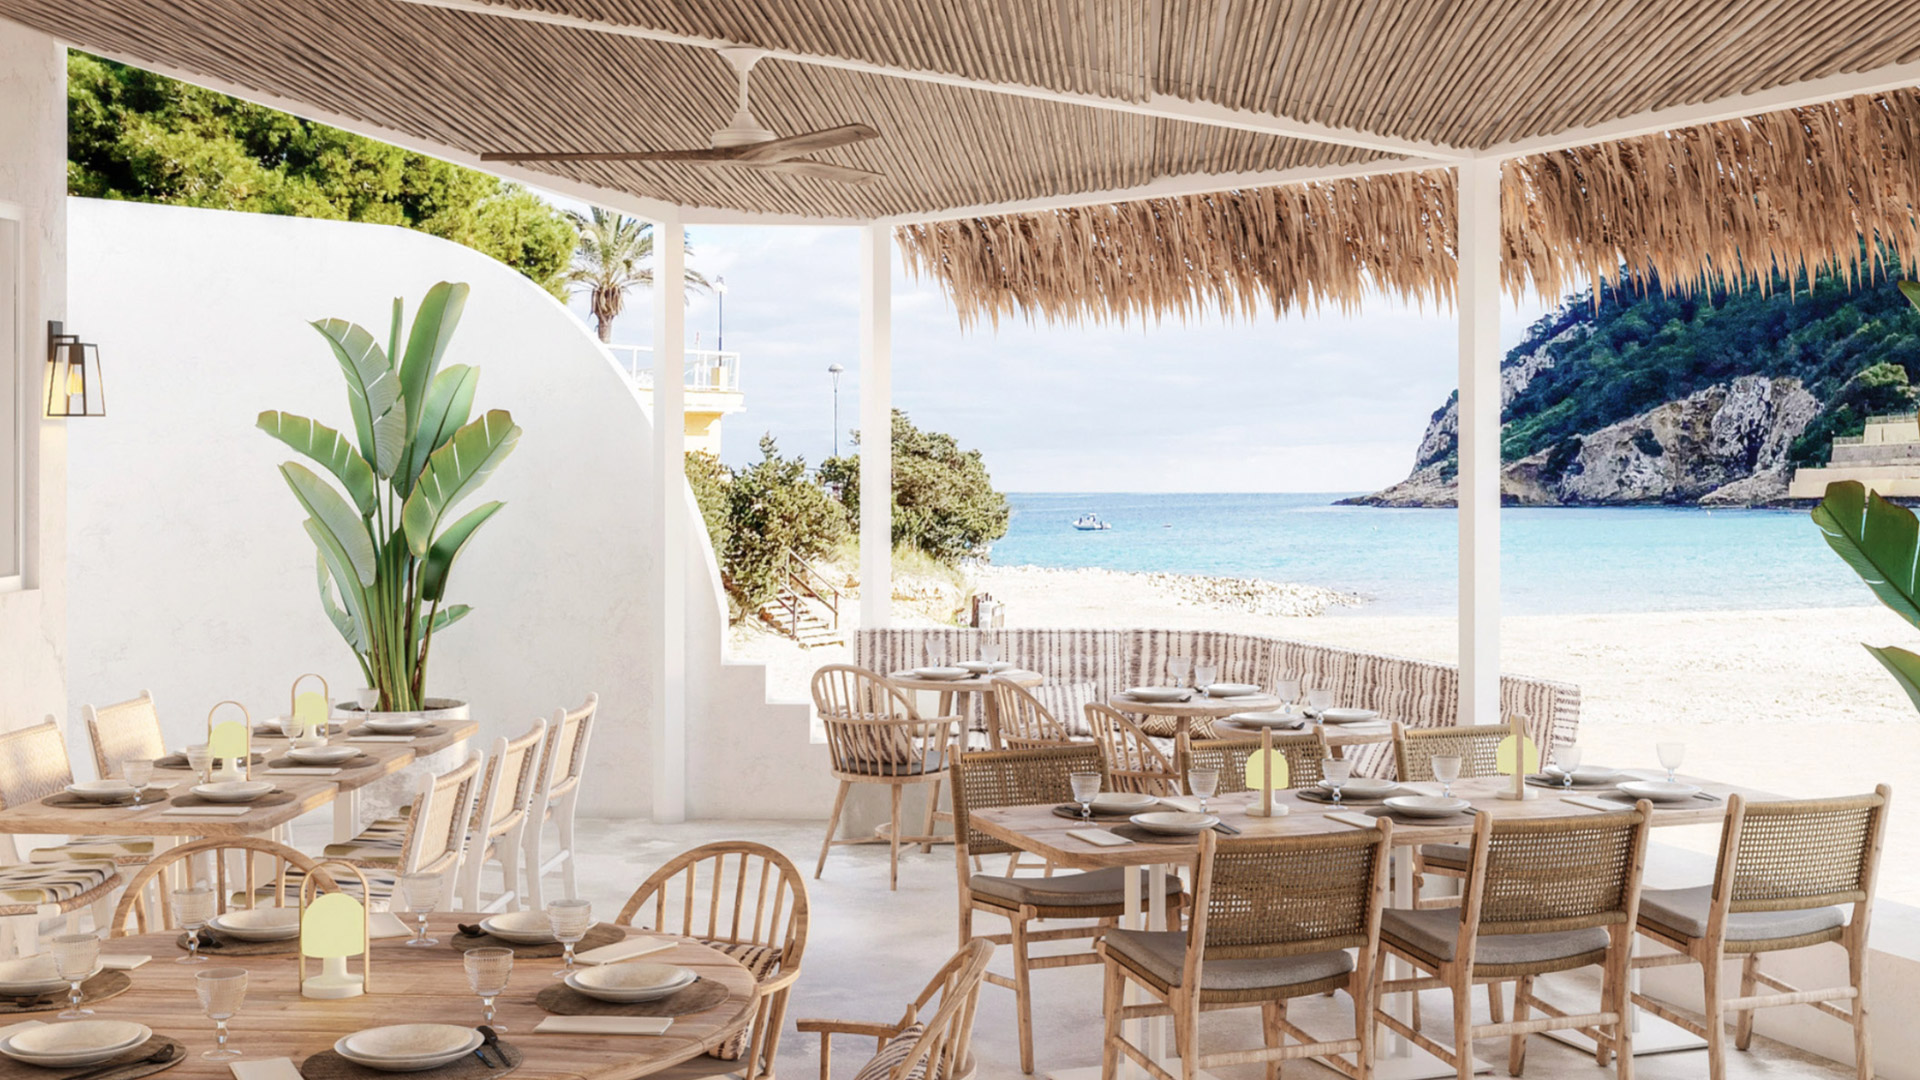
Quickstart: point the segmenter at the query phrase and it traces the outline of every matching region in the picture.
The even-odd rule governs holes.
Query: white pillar
[[[650,586],[659,599],[660,625],[652,657],[653,676],[651,721],[652,819],[662,823],[680,823],[686,816],[686,583],[689,518],[684,489],[684,280],[685,254],[683,225],[677,221],[654,223],[653,348],[653,442],[655,506],[651,507],[653,568]]]
[[[1500,162],[1496,159],[1474,159],[1458,164],[1458,256],[1457,301],[1459,324],[1458,481],[1458,622],[1460,665],[1458,723],[1499,723],[1499,604],[1500,427],[1502,404],[1499,327],[1500,203]]]
[[[859,537],[860,541],[861,626],[874,629],[888,626],[890,617],[892,524],[891,506],[892,470],[891,454],[890,301],[891,228],[871,224],[862,229],[860,245],[861,290],[860,387]]]

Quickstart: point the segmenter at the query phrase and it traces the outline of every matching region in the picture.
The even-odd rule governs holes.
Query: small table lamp
[[[1248,788],[1258,790],[1261,796],[1259,801],[1249,805],[1246,812],[1253,816],[1270,817],[1285,816],[1288,812],[1286,805],[1276,805],[1273,796],[1275,789],[1286,789],[1290,782],[1288,762],[1284,754],[1273,749],[1271,728],[1262,731],[1260,750],[1250,755],[1246,767],[1245,778]]]
[[[317,872],[305,876],[301,889],[300,958],[301,995],[305,998],[338,1000],[360,996],[370,989],[371,950],[370,945],[370,914],[367,905],[344,892],[337,891],[310,897],[310,891],[318,888]],[[343,862],[331,860],[319,863],[314,870],[336,867],[351,871],[360,883],[362,897],[371,895],[369,880],[359,868]],[[321,972],[311,977],[307,976],[306,962],[309,957],[321,960]],[[362,956],[361,974],[348,971],[348,958]]]
[[[324,677],[314,673],[309,673],[295,678],[290,693],[289,721],[285,732],[290,740],[325,737],[329,718],[330,689]],[[309,679],[319,680],[321,690],[300,692],[301,683]]]
[[[213,772],[216,777],[230,768],[226,763],[237,758],[240,766],[232,771],[244,779],[251,779],[251,720],[247,709],[237,701],[227,700],[218,703],[210,709],[207,720],[207,744],[210,757],[216,763]],[[240,710],[241,719],[216,722],[214,717],[225,705]]]
[[[1496,749],[1496,766],[1499,774],[1512,776],[1511,788],[1500,792],[1499,797],[1506,800],[1523,801],[1538,797],[1538,791],[1526,786],[1526,775],[1539,771],[1541,766],[1539,749],[1525,733],[1526,717],[1515,713],[1509,719],[1511,734],[1502,739]]]

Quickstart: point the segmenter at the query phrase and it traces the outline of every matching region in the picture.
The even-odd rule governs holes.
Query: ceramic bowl
[[[498,938],[518,944],[550,944],[555,941],[549,917],[544,911],[521,911],[495,914],[481,920],[479,926],[488,933]]]
[[[1184,701],[1192,694],[1192,690],[1181,687],[1152,686],[1129,687],[1124,691],[1125,695],[1139,701],[1160,703]]]
[[[370,717],[363,724],[370,731],[377,734],[408,734],[427,727],[432,721],[426,717],[416,716],[389,716],[385,717]]]
[[[269,781],[245,780],[219,781],[196,785],[191,789],[192,793],[210,802],[221,803],[248,803],[263,797],[275,790],[275,785]]]
[[[628,1003],[649,1001],[668,996],[690,986],[697,978],[697,973],[687,968],[665,964],[641,962],[625,962],[578,969],[564,981],[576,991],[599,1000]]]
[[[439,1067],[454,1062],[478,1049],[485,1039],[476,1029],[455,1025],[422,1023],[394,1025],[368,1029],[342,1037],[334,1045],[335,1052],[347,1060],[376,1070],[392,1072],[415,1072]]]
[[[93,1019],[44,1024],[18,1031],[0,1041],[0,1054],[33,1065],[51,1068],[69,1068],[95,1064],[142,1044],[152,1037],[152,1030],[144,1025],[128,1021]]]
[[[261,907],[263,908],[231,910],[215,916],[209,923],[212,928],[236,940],[257,942],[287,940],[298,936],[300,931],[300,909],[296,907]]]
[[[318,745],[295,747],[288,750],[287,757],[300,764],[315,765],[334,765],[356,757],[360,752],[357,748],[346,745]]]
[[[1435,818],[1451,816],[1465,811],[1471,805],[1465,799],[1436,796],[1398,796],[1385,799],[1383,805],[1396,812],[1415,818]]]
[[[1222,682],[1216,682],[1208,686],[1207,691],[1208,696],[1217,698],[1246,696],[1259,693],[1261,688],[1257,685],[1253,684]]]
[[[1160,801],[1156,796],[1138,793],[1114,792],[1102,792],[1094,797],[1091,806],[1097,812],[1114,814],[1123,813],[1132,814],[1146,812]]]
[[[1660,780],[1647,781],[1628,781],[1617,784],[1615,788],[1624,794],[1637,798],[1644,798],[1657,803],[1668,803],[1690,800],[1703,789],[1690,784]]]
[[[1327,708],[1320,711],[1320,719],[1325,723],[1339,725],[1337,724],[1358,723],[1377,719],[1379,714],[1374,710],[1354,708]]]
[[[1135,814],[1129,819],[1131,823],[1146,831],[1168,835],[1195,835],[1219,823],[1219,818],[1209,813],[1174,811],[1155,812]]]
[[[129,802],[136,796],[136,788],[130,783],[121,779],[78,781],[67,786],[65,790],[76,797],[96,802],[107,803]]]

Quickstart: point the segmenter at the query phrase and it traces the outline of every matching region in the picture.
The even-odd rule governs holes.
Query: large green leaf
[[[350,403],[362,456],[372,463],[381,476],[390,477],[400,461],[406,437],[406,413],[399,407],[401,383],[380,346],[364,328],[340,319],[326,319],[311,324],[326,338],[336,355],[348,385]]]
[[[331,533],[317,520],[309,518],[303,521],[303,526],[313,541],[339,590],[342,601],[353,624],[360,644],[355,646],[358,652],[366,652],[373,637],[368,601],[365,591],[357,581],[348,556]]]
[[[447,607],[435,613],[432,619],[432,630],[436,635],[447,627],[463,618],[471,612],[470,605],[456,604]],[[423,623],[415,623],[412,651],[417,656],[423,639]]]
[[[436,374],[429,386],[417,429],[412,432],[408,444],[407,458],[395,479],[395,488],[403,498],[409,493],[415,479],[425,467],[431,453],[442,445],[462,426],[468,422],[478,377],[478,369],[467,365],[453,365]]]
[[[257,419],[258,427],[319,464],[334,476],[348,492],[363,517],[372,515],[376,509],[376,482],[372,468],[339,431],[307,418],[280,411],[268,410],[260,413]]]
[[[285,462],[279,468],[296,497],[338,547],[360,586],[371,586],[376,579],[375,552],[373,540],[363,520],[339,493],[313,472],[295,462]]]
[[[329,620],[354,652],[364,652],[366,648],[364,640],[360,637],[358,625],[336,599],[334,583],[326,554],[322,551],[316,550],[316,561],[318,586],[323,609]]]
[[[418,310],[409,334],[404,357],[399,364],[401,391],[405,403],[406,435],[410,440],[419,429],[423,402],[452,335],[459,322],[470,288],[467,284],[440,282],[431,287]]]
[[[1879,497],[1854,480],[1830,484],[1821,502],[1811,514],[1831,547],[1849,564],[1884,604],[1915,625],[1920,627],[1920,600],[1915,599],[1920,587],[1920,520],[1910,511]]]
[[[435,540],[426,556],[420,595],[427,601],[437,601],[443,598],[448,577],[453,563],[473,534],[480,526],[505,504],[497,500],[485,504],[469,512],[449,527]]]
[[[493,410],[457,430],[449,441],[430,455],[428,464],[403,506],[401,518],[410,551],[417,557],[426,556],[442,520],[459,502],[479,488],[511,452],[522,433],[506,410]]]
[[[1894,676],[1915,706],[1920,709],[1920,657],[1911,652],[1895,647],[1883,647],[1865,646]]]

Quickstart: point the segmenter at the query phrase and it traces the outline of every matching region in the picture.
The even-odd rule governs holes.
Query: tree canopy
[[[557,296],[565,297],[564,275],[575,252],[576,230],[564,214],[527,189],[489,175],[122,64],[72,51],[68,52],[68,191],[72,195],[396,225],[416,229],[474,248],[512,266]]]
[[[946,563],[979,553],[1006,533],[1011,515],[1006,498],[994,488],[980,451],[961,449],[953,436],[917,429],[903,411],[892,411],[893,518],[893,544],[912,547]],[[827,459],[820,468],[821,482],[838,488],[850,520],[858,520],[859,498],[858,454]]]

